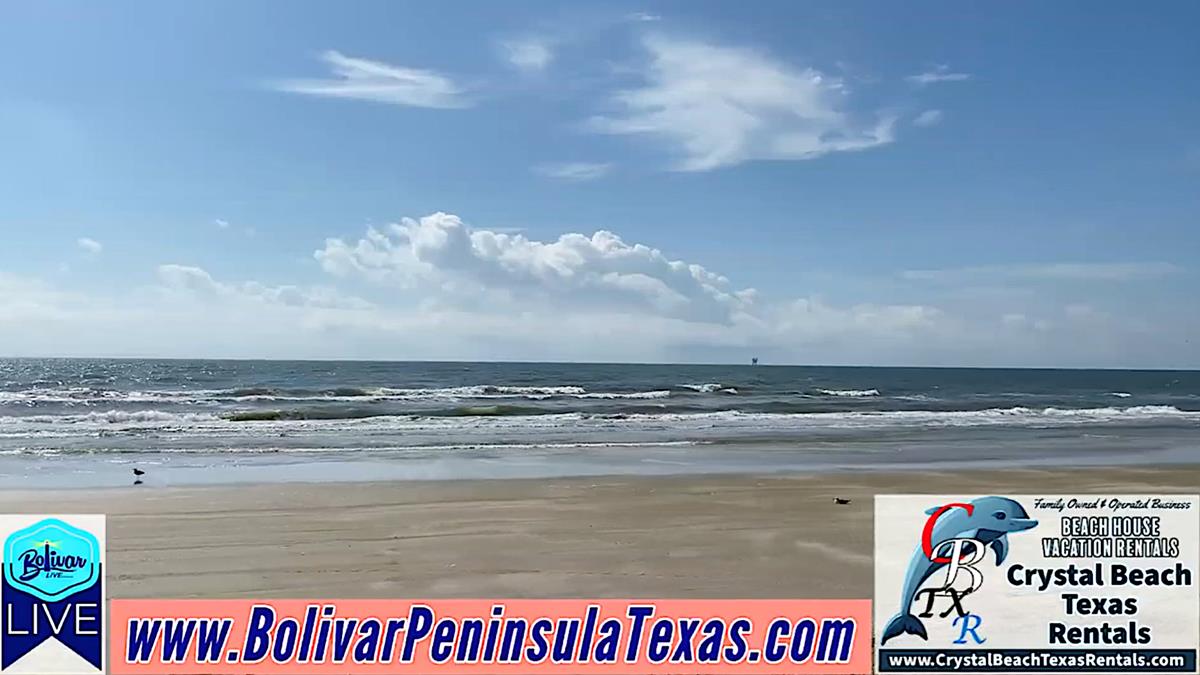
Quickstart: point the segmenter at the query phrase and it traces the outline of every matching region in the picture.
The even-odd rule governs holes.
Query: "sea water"
[[[1200,461],[1200,373],[1187,371],[1040,370],[701,365],[161,360],[0,359],[0,488],[129,484],[133,465],[147,471],[146,485],[261,481],[521,477],[601,474],[813,471],[834,469],[1115,464]]]

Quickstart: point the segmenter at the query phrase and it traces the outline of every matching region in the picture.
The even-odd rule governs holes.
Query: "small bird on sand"
[[[139,477],[145,475],[145,471],[135,467],[135,468],[132,469],[134,475]]]
[[[847,505],[851,504],[852,499],[846,498],[835,497],[833,500],[835,504],[842,505]]]

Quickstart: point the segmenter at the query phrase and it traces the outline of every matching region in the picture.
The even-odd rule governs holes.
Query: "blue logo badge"
[[[47,517],[20,529],[8,528],[30,522],[28,516],[0,516],[0,537],[4,535],[0,584],[0,674],[17,665],[25,673],[62,672],[62,666],[34,652],[48,640],[56,641],[86,661],[71,667],[73,672],[103,672],[104,632],[104,580],[102,543],[105,519],[99,515],[67,516],[71,523],[56,517]]]
[[[98,539],[90,533],[58,519],[50,518],[13,533],[5,541],[3,576],[10,586],[21,589],[47,602],[61,600],[74,592],[91,586],[100,576],[100,552]]]

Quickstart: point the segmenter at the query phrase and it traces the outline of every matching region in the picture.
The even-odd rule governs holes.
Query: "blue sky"
[[[946,365],[1200,367],[1197,263],[1200,256],[1200,50],[1190,29],[1200,18],[1194,2],[1094,6],[1089,3],[354,3],[37,3],[6,3],[0,11],[0,179],[0,354],[50,355],[741,361],[750,352],[778,362]]]

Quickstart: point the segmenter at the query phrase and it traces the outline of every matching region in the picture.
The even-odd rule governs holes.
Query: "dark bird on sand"
[[[132,470],[134,475],[136,476],[140,476],[145,475],[145,471],[142,470],[138,468],[133,468]]]
[[[851,504],[852,499],[846,498],[835,497],[833,500],[835,504],[842,505],[847,505]]]

